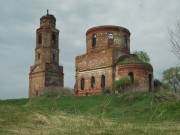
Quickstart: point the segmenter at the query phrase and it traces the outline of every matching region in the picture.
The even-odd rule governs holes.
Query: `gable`
[[[34,66],[31,70],[31,74],[33,71],[33,73],[37,72],[41,72],[44,71],[42,67],[40,66],[42,65],[38,65]]]

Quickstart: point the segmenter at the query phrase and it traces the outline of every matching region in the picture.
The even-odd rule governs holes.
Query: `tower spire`
[[[49,15],[49,10],[47,8],[47,15]]]

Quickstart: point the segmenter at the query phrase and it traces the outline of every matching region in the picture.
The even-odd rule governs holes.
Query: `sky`
[[[178,66],[178,60],[172,52],[172,48],[169,42],[169,38],[168,29],[173,29],[178,19],[180,19],[180,4],[179,0],[0,0],[0,99],[28,98],[29,78],[30,66],[34,64],[34,55],[36,31],[39,27],[41,17],[46,14],[46,10],[48,9],[50,14],[54,15],[56,18],[56,28],[60,30],[59,40],[60,56],[60,64],[64,66],[64,71],[65,87],[73,88],[75,81],[75,57],[78,55],[84,54],[86,50],[86,39],[85,34],[88,29],[95,26],[106,25],[115,25],[127,28],[131,33],[130,42],[131,52],[138,51],[145,51],[149,56],[151,60],[151,63],[154,69],[154,78],[162,80],[162,72],[170,67]]]

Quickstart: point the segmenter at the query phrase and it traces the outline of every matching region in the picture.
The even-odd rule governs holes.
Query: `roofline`
[[[43,16],[39,19],[41,20],[45,18],[54,19],[52,20],[56,21],[56,17],[55,19],[54,15],[48,14]]]
[[[91,28],[87,30],[86,35],[87,35],[91,32],[96,30],[105,29],[113,29],[119,31],[125,31],[130,35],[131,34],[128,29],[123,27],[112,25],[102,25],[100,26],[96,26]]]

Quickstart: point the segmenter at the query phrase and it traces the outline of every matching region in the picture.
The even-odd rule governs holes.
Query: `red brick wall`
[[[77,95],[95,94],[100,94],[102,92],[101,83],[101,76],[104,75],[105,77],[105,88],[111,87],[110,86],[112,83],[113,76],[112,67],[106,67],[108,68],[103,68],[94,70],[90,70],[76,73],[76,87],[77,87],[76,91]],[[94,76],[95,78],[95,87],[93,88],[91,88],[91,77]],[[85,80],[84,90],[81,89],[81,78],[84,78]]]
[[[103,26],[101,27],[95,27],[88,30],[86,34],[86,53],[91,53],[104,50],[112,47],[116,47],[120,48],[125,52],[129,53],[130,51],[130,34],[128,30],[120,27],[112,26]],[[92,37],[95,33],[96,35],[96,46],[94,47],[92,47]],[[109,33],[113,34],[113,42],[111,43],[108,42],[108,35]]]
[[[30,74],[29,81],[29,97],[33,97],[37,96],[41,94],[43,89],[45,88],[45,72],[38,72],[40,73]]]
[[[134,79],[136,84],[139,84],[139,89],[148,90],[149,90],[150,83],[153,88],[153,82],[152,84],[153,77],[153,70],[151,66],[147,64],[143,65],[138,64],[124,65],[117,65],[116,67],[116,63],[120,61],[120,58],[127,56],[126,57],[130,55],[130,32],[126,29],[121,27],[115,26],[97,26],[99,27],[94,27],[90,29],[86,32],[86,54],[81,55],[76,57],[76,78],[75,91],[77,95],[96,94],[102,93],[101,82],[101,76],[104,75],[105,77],[105,88],[109,88],[111,86],[115,79],[120,79],[126,77],[128,77],[128,73],[132,72],[134,75]],[[94,76],[95,78],[95,87],[91,89],[91,77]],[[83,91],[81,88],[81,79],[84,78],[84,82],[85,86]],[[96,43],[94,47],[93,45],[93,38],[92,38],[95,33],[96,37]],[[113,33],[113,40],[109,40],[108,36],[110,32],[112,35]],[[149,79],[149,74],[150,76],[151,74],[152,78],[150,81]]]
[[[94,69],[105,67],[112,66],[113,62],[113,51],[114,50],[110,49],[108,50],[107,50],[99,52],[88,54],[86,54],[79,56],[76,57],[76,70],[79,71]]]
[[[131,71],[133,73],[134,77],[134,82],[138,89],[141,90],[147,91],[149,90],[149,86],[151,82],[151,86],[153,89],[153,70],[151,66],[147,65],[139,64],[132,64],[130,65],[118,65],[116,68],[116,80],[119,79],[121,79],[125,77],[128,77],[128,75]],[[151,81],[150,79],[149,81],[149,75],[151,75],[152,77]]]
[[[82,55],[83,56],[77,56],[76,59],[76,91],[77,95],[96,94],[98,94],[102,92],[101,83],[101,76],[104,75],[105,77],[106,82],[105,86],[106,88],[110,86],[112,83],[112,79],[113,79],[112,75],[113,57],[113,50],[111,49],[103,51],[94,53]],[[95,88],[91,88],[91,77],[94,76],[95,78]],[[84,78],[85,80],[85,86],[84,90],[81,90],[81,78]]]

